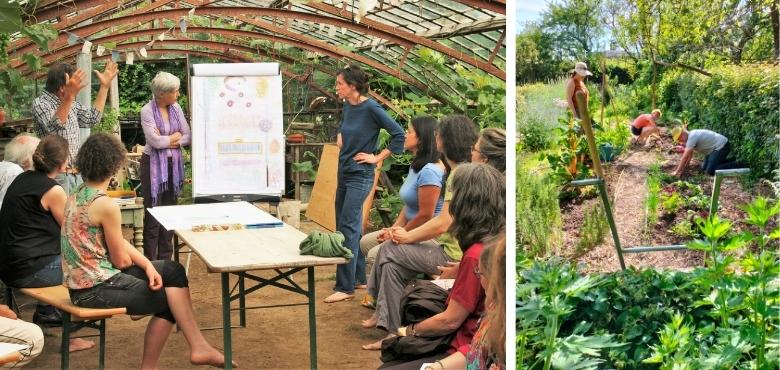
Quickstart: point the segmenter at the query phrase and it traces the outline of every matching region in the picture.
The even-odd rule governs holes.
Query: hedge
[[[724,66],[711,70],[712,78],[697,73],[676,71],[666,73],[659,85],[659,105],[666,115],[678,116],[685,111],[690,113],[689,129],[700,128],[710,129],[726,136],[731,143],[732,152],[738,160],[750,167],[757,176],[766,176],[778,167],[780,133],[780,103],[778,97],[780,74],[776,66],[762,65],[751,66]]]

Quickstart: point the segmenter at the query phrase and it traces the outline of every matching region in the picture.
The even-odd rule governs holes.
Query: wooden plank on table
[[[336,145],[324,145],[317,172],[317,177],[310,198],[306,213],[306,217],[330,231],[335,231],[336,227],[335,212],[335,198],[338,178],[337,174],[338,168],[338,158],[339,150]]]

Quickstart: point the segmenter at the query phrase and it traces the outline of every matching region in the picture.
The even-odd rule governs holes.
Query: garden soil
[[[247,328],[234,328],[232,332],[234,359],[242,369],[308,369],[309,362],[308,306],[287,307],[247,310]],[[380,339],[386,334],[378,329],[362,329],[359,321],[367,318],[374,312],[359,305],[359,298],[366,292],[360,289],[355,300],[330,304],[323,303],[323,299],[332,293],[335,276],[335,267],[319,267],[315,269],[317,298],[316,307],[319,369],[374,369],[381,365],[379,351],[363,351],[360,346]],[[208,341],[218,348],[222,348],[220,281],[218,274],[209,274],[197,255],[193,255],[190,266],[189,276],[195,314],[201,328],[219,326],[219,330],[203,330]],[[133,322],[129,316],[122,315],[107,321],[106,369],[138,369],[140,365],[144,333],[148,317]],[[161,357],[160,369],[189,369],[204,368],[190,365],[186,343],[181,332],[172,332]],[[59,348],[61,329],[47,329],[44,352],[27,367],[35,369],[58,369],[60,363]],[[265,288],[247,297],[247,306],[305,302],[305,297],[274,288]],[[96,369],[98,364],[98,350],[93,349],[71,354],[71,369]],[[22,318],[28,321],[32,319],[34,303],[22,307]],[[303,222],[300,229],[305,232],[320,228],[315,223]],[[306,283],[306,272],[294,274],[294,280],[305,287]],[[77,332],[83,335],[96,333],[92,328]],[[21,303],[32,302],[24,296],[16,294]],[[239,317],[234,311],[232,321],[235,326]],[[272,274],[260,274],[268,278]]]
[[[609,195],[614,205],[613,210],[622,248],[676,244],[680,241],[661,225],[651,225],[650,231],[646,232],[644,228],[646,215],[644,203],[647,192],[646,182],[648,170],[653,163],[660,163],[662,170],[668,173],[673,171],[681,155],[671,152],[672,143],[667,137],[654,147],[647,149],[637,146],[632,147],[614,162],[606,166],[605,176],[607,180]],[[576,251],[576,246],[586,211],[601,203],[600,198],[594,196],[578,203],[569,203],[562,206],[564,230],[564,246],[562,254],[567,257],[573,257],[585,272],[610,272],[620,269],[611,233],[607,232],[604,242],[588,251]],[[683,270],[689,270],[703,264],[703,253],[696,251],[667,251],[623,255],[626,266],[664,268]],[[740,220],[744,218],[744,212],[737,207],[750,201],[751,197],[734,178],[728,178],[722,183],[718,215],[729,220]],[[705,194],[712,194],[712,177],[708,177],[701,185]],[[697,173],[700,163],[693,158],[688,174]]]

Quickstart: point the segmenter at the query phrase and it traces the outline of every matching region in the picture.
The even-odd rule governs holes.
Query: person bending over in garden
[[[361,322],[364,328],[378,327],[387,331],[392,335],[400,325],[401,317],[399,307],[406,282],[419,273],[434,275],[439,272],[438,267],[461,259],[463,253],[456,239],[446,232],[452,224],[452,217],[448,211],[449,203],[452,198],[451,183],[453,177],[460,165],[470,160],[472,146],[477,140],[477,135],[473,121],[463,115],[452,115],[443,118],[440,122],[436,138],[437,146],[443,154],[448,173],[444,188],[444,203],[440,214],[417,228],[410,230],[400,227],[395,227],[388,230],[390,239],[382,243],[371,273],[368,286],[368,294],[376,299],[376,310],[370,318]],[[381,348],[381,340],[361,347],[368,350],[377,350]]]
[[[40,140],[33,136],[25,134],[19,134],[12,139],[4,148],[4,159],[0,164],[0,210],[2,207],[2,202],[8,188],[12,182],[17,176],[25,171],[34,169],[32,157]]]
[[[673,176],[682,177],[695,152],[706,156],[701,167],[708,175],[714,175],[715,170],[736,168],[741,167],[739,163],[729,157],[730,153],[730,143],[726,137],[713,131],[705,129],[698,129],[687,131],[685,127],[677,126],[672,131],[672,136],[674,141],[684,145],[683,153],[678,165],[673,173]]]
[[[390,361],[382,365],[381,369],[420,369],[422,364],[440,360],[460,350],[466,352],[478,327],[478,321],[485,308],[485,294],[480,277],[479,260],[485,242],[503,233],[505,217],[505,178],[497,169],[485,164],[464,164],[459,167],[452,182],[452,198],[449,211],[454,220],[449,231],[458,241],[464,252],[459,271],[453,286],[448,295],[444,311],[417,323],[398,328],[397,335],[401,336],[436,337],[455,333],[446,350],[436,353],[429,353],[417,360],[400,362]]]
[[[89,137],[79,151],[76,162],[85,180],[67,200],[62,242],[63,268],[65,275],[65,284],[69,289],[72,302],[76,305],[89,308],[105,308],[126,307],[129,315],[153,314],[146,329],[141,369],[157,369],[160,355],[174,323],[178,324],[190,349],[190,362],[195,365],[210,365],[223,368],[224,356],[209,344],[203,336],[194,317],[187,277],[183,266],[171,260],[150,261],[123,238],[121,227],[121,215],[118,205],[105,194],[111,177],[124,164],[126,152],[122,144],[116,137],[106,134],[94,134]]]
[[[390,231],[393,227],[402,227],[406,230],[411,230],[423,224],[440,213],[443,203],[441,190],[444,185],[444,178],[446,170],[436,143],[437,120],[430,116],[414,117],[406,132],[404,149],[413,154],[409,172],[400,189],[399,193],[403,206],[394,224],[390,227],[367,234],[360,239],[361,252],[366,256],[367,271],[371,271],[375,259],[379,251],[379,244],[389,239]],[[370,294],[366,294],[361,304],[369,308],[374,308],[374,299]]]
[[[64,220],[64,208],[67,196],[64,190],[54,179],[59,173],[65,170],[69,156],[67,140],[57,135],[49,135],[41,139],[32,157],[34,171],[27,171],[17,176],[8,188],[3,206],[0,211],[0,277],[7,286],[17,288],[35,288],[61,285],[63,280],[60,245],[61,237],[61,226]],[[33,317],[33,322],[40,325],[57,326],[62,324],[62,316],[53,306],[38,304]],[[95,346],[94,342],[74,337],[70,343],[69,352],[88,349]]]
[[[486,163],[494,167],[503,173],[505,172],[506,162],[506,130],[498,128],[487,128],[482,131],[478,140],[472,147],[471,152],[471,163]]]
[[[567,82],[565,91],[567,103],[575,118],[582,118],[581,112],[578,111],[576,100],[576,92],[580,91],[584,93],[585,99],[585,107],[587,110],[588,104],[589,92],[584,83],[585,78],[592,75],[585,62],[577,62],[574,69],[570,70],[571,76]]]
[[[630,128],[636,142],[640,144],[644,144],[649,136],[653,134],[660,135],[660,130],[657,126],[657,120],[662,116],[662,112],[658,109],[654,109],[650,114],[641,114],[630,124]]]
[[[79,136],[79,128],[92,126],[100,122],[111,82],[118,72],[118,66],[109,59],[103,72],[94,71],[100,83],[100,87],[91,108],[75,101],[76,96],[80,90],[86,87],[85,72],[68,64],[62,63],[55,64],[49,69],[43,94],[34,100],[31,112],[35,131],[39,137],[55,134],[65,138],[68,142],[70,156],[66,172],[58,175],[56,179],[68,194],[72,193],[77,185],[83,181],[73,161],[81,145],[81,140]]]

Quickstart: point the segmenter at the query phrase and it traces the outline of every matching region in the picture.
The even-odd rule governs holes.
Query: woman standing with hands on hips
[[[367,75],[358,65],[351,64],[339,72],[336,77],[336,91],[339,98],[344,100],[341,125],[337,137],[337,143],[340,149],[338,171],[338,183],[335,204],[337,230],[345,236],[345,246],[353,252],[354,257],[346,264],[337,266],[335,293],[325,299],[326,304],[354,298],[354,289],[366,286],[365,255],[360,251],[359,243],[362,233],[362,206],[373,185],[375,164],[394,154],[403,153],[404,132],[400,125],[392,119],[376,101],[367,97],[368,87]],[[380,129],[386,129],[390,135],[389,145],[378,154],[373,154],[377,148],[378,138]]]
[[[160,72],[151,80],[152,100],[141,109],[141,121],[146,142],[140,164],[141,180],[145,211],[143,236],[144,254],[149,260],[170,260],[173,252],[172,234],[161,225],[149,213],[148,209],[157,206],[176,205],[184,180],[184,162],[182,156],[181,147],[190,144],[190,130],[181,108],[177,103],[180,86],[179,78],[167,72]]]

